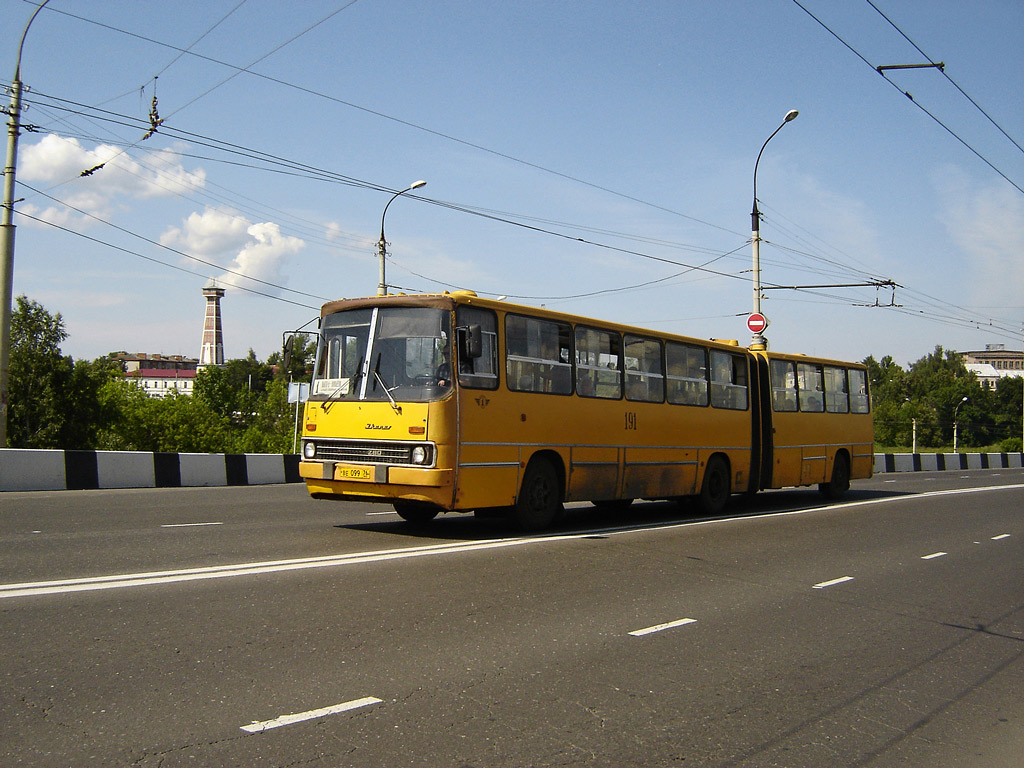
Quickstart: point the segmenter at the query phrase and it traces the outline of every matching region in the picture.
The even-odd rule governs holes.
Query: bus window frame
[[[619,332],[596,326],[578,324],[574,327],[573,334],[574,351],[573,358],[574,363],[575,385],[574,390],[578,397],[611,401],[622,400],[624,395],[624,356],[622,336]],[[598,365],[586,364],[581,365],[579,358],[580,351],[579,334],[592,332],[605,335],[614,340],[616,345],[615,351],[608,353],[599,352],[595,354],[615,354],[617,358],[617,366],[613,368]],[[588,377],[585,379],[579,375],[581,369],[588,371],[602,372],[615,371],[617,378],[617,394],[613,396],[607,396],[598,393],[597,382]],[[582,391],[581,387],[586,382],[594,385],[594,391],[589,393]]]
[[[623,381],[626,400],[633,402],[664,403],[666,394],[665,360],[664,345],[662,340],[654,337],[626,333],[622,337]],[[630,370],[626,365],[630,340],[644,344],[656,344],[658,348],[656,359],[660,370],[656,372],[639,369],[635,371]],[[650,379],[654,379],[656,384],[660,382],[660,394],[657,398],[649,396],[651,384]],[[639,384],[639,388],[631,395],[631,383]],[[637,358],[639,363],[653,358]],[[637,391],[641,394],[646,396],[636,396]],[[634,382],[629,381],[632,375]]]
[[[574,366],[572,361],[574,353],[574,336],[572,324],[567,322],[524,314],[508,313],[504,317],[505,345],[505,380],[507,389],[511,392],[553,395],[558,396],[572,396],[574,389]],[[510,328],[510,320],[554,326],[558,329],[559,345],[558,349],[559,359],[540,357],[533,357],[511,353],[509,340]],[[562,378],[559,374],[563,370],[568,374],[565,389],[553,389],[549,391],[540,388],[519,386],[523,377],[529,375],[534,384],[545,379],[554,385],[560,383]],[[532,367],[521,370],[514,376],[510,368],[513,362],[524,363]],[[567,361],[561,360],[563,331],[565,332]]]
[[[800,412],[807,413],[825,413],[824,368],[823,364],[819,362],[803,361],[797,361],[797,384]],[[807,385],[807,373],[811,373],[818,383],[817,387],[812,388]]]
[[[711,406],[718,409],[740,411],[750,411],[750,366],[747,356],[723,349],[712,348],[709,350],[710,400]],[[716,378],[716,356],[729,358],[729,382]],[[742,392],[744,401],[742,406],[733,405],[734,396],[738,392]],[[737,375],[741,371],[743,375],[743,383],[737,383]],[[743,363],[737,368],[737,362]],[[716,403],[716,395],[720,397]],[[722,398],[722,393],[728,397]]]
[[[797,381],[796,361],[771,357],[769,361],[769,377],[772,396],[772,408],[775,413],[786,413],[799,412],[799,393]],[[786,379],[779,385],[776,381],[776,375],[779,368],[786,366]],[[790,374],[792,378],[792,387],[786,386]]]
[[[463,332],[468,332],[468,325],[480,324],[482,340],[491,337],[491,350],[486,342],[482,344],[482,353],[480,358],[463,359],[462,348],[458,349],[458,384],[462,388],[494,391],[500,387],[501,377],[501,364],[499,323],[497,313],[490,309],[460,303],[455,310],[455,336],[457,340]],[[467,365],[475,368],[476,360],[490,357],[493,373],[480,373],[464,370]],[[480,319],[486,318],[491,328],[484,328],[484,323],[477,323],[474,314]]]
[[[690,407],[710,407],[710,378],[709,351],[707,347],[701,345],[666,339],[665,344],[666,370],[666,402],[673,405],[682,405]],[[703,363],[701,369],[705,375],[701,378],[675,375],[670,372],[671,365],[668,360],[670,348],[680,348],[701,353]],[[680,383],[684,385],[691,384],[704,385],[693,391],[704,397],[698,398],[701,402],[692,402],[686,399],[673,399],[671,388],[668,386],[669,382]],[[675,391],[686,393],[690,391],[684,388]]]
[[[827,413],[841,414],[850,413],[850,398],[848,376],[848,371],[847,367],[825,364],[823,368],[823,382],[825,394],[825,409]],[[830,373],[840,372],[842,379],[842,388],[838,393],[830,387]]]
[[[860,415],[870,414],[872,411],[870,393],[870,387],[866,369],[860,368],[848,368],[848,382],[850,398],[850,413]],[[862,392],[855,392],[854,373],[859,380],[862,387]],[[863,401],[863,406],[859,405]]]

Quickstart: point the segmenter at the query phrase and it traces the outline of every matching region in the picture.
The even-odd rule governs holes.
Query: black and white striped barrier
[[[90,450],[0,449],[0,491],[72,490],[138,488],[238,486],[302,482],[298,470],[299,456],[291,454],[213,454],[95,451]]]
[[[303,482],[298,470],[299,456],[294,454],[211,454],[39,449],[0,449],[0,491],[74,490],[136,488],[239,486]],[[875,454],[874,473],[1010,468],[1024,468],[1024,453],[934,453],[900,454]]]
[[[887,453],[875,455],[874,473],[879,473],[926,471],[947,471],[977,469],[1012,468],[1022,468],[1024,464],[1024,453],[930,453],[900,454]]]

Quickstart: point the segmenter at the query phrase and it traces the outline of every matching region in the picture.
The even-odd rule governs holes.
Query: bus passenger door
[[[795,362],[789,360],[771,359],[769,363],[770,375],[770,398],[771,420],[771,475],[764,479],[765,487],[778,488],[800,485],[802,480],[803,447],[807,431],[801,428],[802,416],[799,411]]]

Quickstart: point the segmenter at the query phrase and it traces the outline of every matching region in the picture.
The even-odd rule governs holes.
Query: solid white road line
[[[925,560],[929,560],[939,558],[947,555],[948,553],[940,551],[928,555],[922,556],[921,559]]]
[[[656,625],[642,629],[629,632],[629,635],[638,637],[689,624],[696,623],[697,619],[687,618]]]
[[[223,525],[223,522],[202,522],[198,523],[178,524],[164,524],[159,527],[163,528],[176,528],[191,527],[214,526]]]
[[[292,724],[319,718],[383,702],[377,697],[367,697],[356,700],[305,712],[280,716],[272,720],[262,721],[255,721],[248,725],[241,726],[241,730],[251,733],[257,733]]]
[[[668,525],[657,523],[597,528],[569,534],[540,535],[475,542],[460,542],[338,555],[273,561],[254,562],[163,571],[122,574],[37,582],[0,584],[0,599],[119,588],[125,588],[316,568],[333,567],[420,557],[592,538],[596,532],[608,536],[632,535],[708,525],[744,524],[751,519],[746,516],[680,522]],[[872,499],[826,506],[802,508],[758,515],[759,520],[840,510],[848,511],[858,507],[892,504],[938,496],[957,495],[1023,489],[1024,484],[1016,484],[930,492],[893,498]],[[815,587],[819,588],[851,579],[845,578]]]
[[[845,576],[843,577],[823,582],[813,585],[813,589],[821,589],[825,588],[853,580],[853,577],[849,576]]]

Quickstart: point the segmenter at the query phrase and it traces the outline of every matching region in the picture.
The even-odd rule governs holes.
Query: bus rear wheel
[[[850,470],[849,461],[844,453],[838,453],[835,458],[831,478],[829,482],[819,484],[819,491],[822,495],[831,500],[837,500],[846,494],[850,487]]]
[[[404,520],[413,524],[424,524],[429,522],[435,518],[439,511],[436,507],[421,503],[405,501],[397,501],[393,503],[394,511]]]
[[[511,511],[511,522],[519,529],[525,531],[540,530],[549,526],[558,518],[563,511],[559,476],[549,460],[539,457],[532,460],[526,468],[518,497]]]
[[[701,507],[704,513],[710,515],[719,514],[725,507],[731,493],[731,487],[729,469],[725,460],[720,456],[713,456],[708,462],[706,467],[699,497]]]

